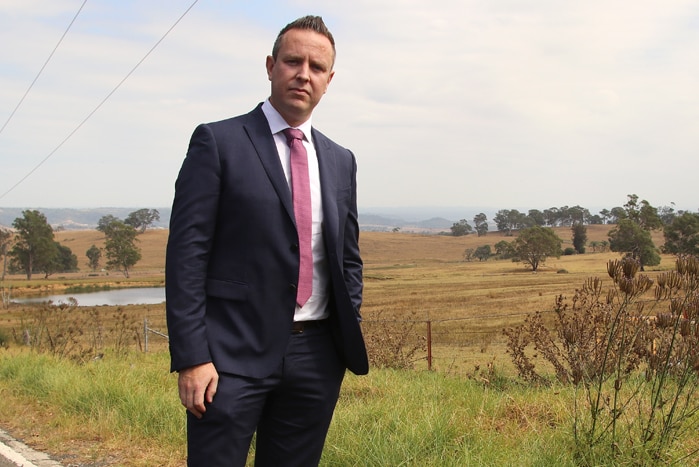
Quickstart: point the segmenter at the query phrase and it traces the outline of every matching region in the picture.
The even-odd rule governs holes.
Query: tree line
[[[46,216],[38,210],[25,210],[12,224],[14,231],[0,228],[0,253],[2,257],[2,281],[6,274],[24,273],[29,281],[34,273],[42,273],[46,279],[54,273],[74,272],[79,270],[77,256],[67,247],[56,241],[54,237],[54,230],[48,222]],[[93,244],[85,253],[90,268],[94,271],[100,268],[103,254],[106,258],[105,269],[118,271],[128,278],[129,272],[141,258],[140,248],[136,246],[137,236],[160,219],[158,211],[154,209],[141,209],[130,213],[124,221],[111,215],[103,216],[98,223],[97,230],[105,234],[105,245],[103,249]]]
[[[660,264],[660,252],[679,256],[699,255],[699,213],[677,210],[667,206],[656,208],[646,200],[640,200],[636,194],[630,194],[624,206],[601,210],[598,215],[591,215],[588,210],[579,206],[548,209],[544,211],[530,210],[527,215],[515,210],[498,210],[493,220],[498,230],[506,236],[518,235],[512,242],[502,241],[496,243],[494,253],[488,244],[474,249],[470,248],[464,252],[464,260],[476,259],[483,261],[493,257],[521,262],[531,267],[534,272],[550,256],[559,257],[563,254],[585,254],[587,242],[587,224],[614,224],[608,235],[608,242],[590,242],[594,251],[609,249],[639,262],[642,271],[645,267]],[[552,228],[570,226],[573,248],[561,250],[562,241]],[[451,235],[458,236],[472,234],[474,230],[466,220],[462,219],[451,226]],[[480,237],[488,234],[487,216],[483,213],[474,216],[475,233]],[[663,230],[665,242],[659,249],[652,241],[651,231]]]

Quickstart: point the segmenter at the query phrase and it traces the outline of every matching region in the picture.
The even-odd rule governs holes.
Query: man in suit
[[[359,375],[368,373],[367,356],[359,322],[362,293],[362,262],[359,254],[356,197],[356,160],[350,151],[341,147],[311,126],[311,114],[332,81],[335,56],[334,39],[320,17],[308,16],[290,23],[279,34],[265,64],[271,87],[271,97],[248,114],[196,127],[176,183],[166,260],[166,300],[172,371],[177,371],[180,400],[187,409],[188,462],[190,466],[244,466],[252,437],[256,431],[255,465],[261,466],[310,466],[318,464],[346,368]],[[311,217],[303,228],[292,196],[294,177],[302,178],[293,161],[299,151],[306,153]],[[300,130],[302,149],[285,136],[289,128]],[[309,297],[300,297],[307,282]]]

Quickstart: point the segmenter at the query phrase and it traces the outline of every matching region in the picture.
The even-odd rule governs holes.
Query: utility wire
[[[37,170],[63,146],[105,103],[123,84],[149,56],[189,12],[196,4],[200,0],[195,0],[144,56],[126,75],[86,117],[78,124],[76,128],[72,131],[42,160],[31,170],[14,185],[0,196],[0,200],[2,199],[33,174]]]
[[[84,0],[82,4],[61,37],[32,82],[8,118],[0,129],[0,135],[3,131],[15,114],[23,102],[46,67],[65,37],[80,13],[83,8],[87,2],[87,0]]]

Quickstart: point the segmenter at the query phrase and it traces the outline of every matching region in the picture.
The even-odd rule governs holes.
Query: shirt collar
[[[273,135],[279,133],[285,129],[290,127],[281,115],[272,105],[268,99],[262,104],[262,109],[267,119],[271,131]],[[312,122],[310,117],[308,120],[296,128],[302,131],[307,141],[312,142],[312,132],[311,134]]]

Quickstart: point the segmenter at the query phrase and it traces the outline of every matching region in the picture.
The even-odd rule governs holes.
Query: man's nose
[[[304,62],[298,67],[297,74],[297,78],[305,81],[309,79],[310,73],[310,66],[308,62]]]

